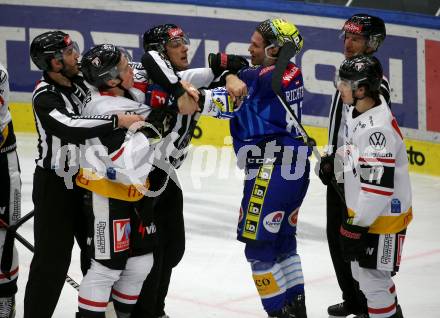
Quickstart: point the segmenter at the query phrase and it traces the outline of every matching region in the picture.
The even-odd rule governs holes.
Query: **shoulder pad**
[[[47,92],[55,94],[61,97],[62,97],[61,93],[59,92],[55,86],[56,85],[49,84],[43,81],[38,84],[37,83],[37,87],[34,93],[34,98],[41,94],[42,93]]]

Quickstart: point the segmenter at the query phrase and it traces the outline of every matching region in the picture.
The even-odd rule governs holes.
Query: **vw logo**
[[[371,134],[369,138],[369,142],[372,147],[376,150],[381,150],[385,148],[386,144],[386,139],[384,135],[380,132],[376,132],[372,134]]]

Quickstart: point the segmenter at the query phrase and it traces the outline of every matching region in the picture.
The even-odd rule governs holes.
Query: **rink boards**
[[[31,131],[35,129],[29,104],[31,90],[41,74],[28,58],[29,42],[38,34],[50,29],[61,29],[69,32],[83,50],[99,43],[110,42],[125,47],[132,52],[135,60],[139,60],[142,53],[142,33],[151,26],[163,23],[178,23],[188,33],[191,40],[189,56],[192,67],[205,67],[208,53],[219,50],[248,56],[247,49],[250,35],[258,22],[272,16],[281,16],[296,23],[305,39],[304,48],[294,61],[302,67],[306,91],[303,111],[305,124],[316,127],[309,130],[312,136],[317,135],[320,144],[324,144],[326,132],[322,127],[326,126],[331,96],[334,91],[333,80],[335,71],[343,59],[342,42],[339,38],[340,30],[345,18],[354,12],[343,8],[305,5],[297,5],[287,8],[276,5],[265,8],[261,6],[264,1],[254,1],[248,8],[217,8],[205,6],[209,1],[193,1],[201,5],[190,5],[125,1],[97,1],[91,2],[82,0],[73,2],[41,0],[37,2],[29,0],[15,0],[12,5],[0,0],[0,61],[7,67],[10,74],[11,98],[13,102],[14,125],[18,131]],[[440,168],[433,165],[440,160],[440,92],[438,84],[440,80],[440,21],[419,15],[408,15],[371,11],[387,21],[387,39],[377,55],[391,84],[392,109],[407,139],[407,148],[412,169],[420,172],[440,175]],[[201,138],[194,142],[221,145],[227,132],[227,124],[203,120],[200,125]],[[284,13],[274,12],[274,7]],[[229,1],[222,1],[231,6]]]

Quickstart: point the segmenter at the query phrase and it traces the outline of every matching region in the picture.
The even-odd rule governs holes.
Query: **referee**
[[[345,115],[348,105],[343,105],[340,93],[337,89],[333,97],[329,117],[329,124],[328,149],[326,155],[321,158],[319,173],[320,180],[327,186],[327,202],[326,206],[327,214],[327,236],[330,253],[339,286],[342,292],[343,302],[328,307],[328,315],[338,317],[344,317],[354,313],[358,317],[368,317],[367,304],[364,296],[359,289],[358,283],[353,279],[350,264],[344,261],[341,248],[339,231],[346,211],[345,203],[341,201],[335,190],[330,184],[338,165],[335,159],[336,150],[343,145],[343,135],[345,123]],[[345,59],[364,54],[370,55],[377,51],[379,47],[384,40],[386,35],[385,25],[382,19],[365,14],[355,14],[345,22],[343,27],[344,53]],[[390,106],[390,95],[389,84],[387,78],[383,77],[380,92]]]

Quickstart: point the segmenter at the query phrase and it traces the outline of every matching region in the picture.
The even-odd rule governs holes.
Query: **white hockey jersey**
[[[125,133],[122,129],[106,137],[88,139],[81,152],[81,168],[76,180],[77,185],[106,197],[128,201],[139,201],[149,188],[148,177],[153,165],[155,146],[142,132]],[[107,92],[101,92],[96,88],[89,85],[91,95],[82,112],[82,116],[108,115],[122,113],[135,113],[147,117],[151,110],[149,106],[142,103],[143,94],[139,94],[134,90],[130,92],[134,100],[125,97],[112,95]]]
[[[8,73],[5,67],[0,63],[0,135],[0,149],[8,137],[9,132],[8,125],[11,121],[11,115],[8,107],[9,97],[9,90]]]
[[[349,217],[353,218],[353,224],[368,227],[370,233],[381,234],[397,233],[406,228],[413,218],[411,190],[406,149],[401,132],[396,121],[383,97],[380,95],[381,104],[353,118],[354,107],[351,107],[346,116],[345,129],[345,144],[342,148],[344,160],[344,183],[346,203]]]

